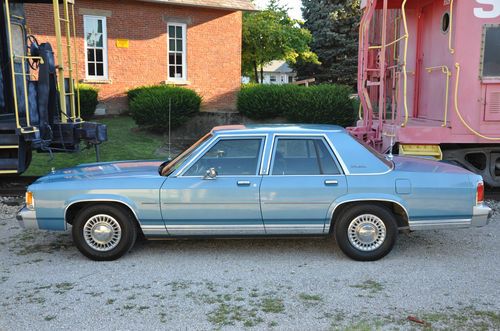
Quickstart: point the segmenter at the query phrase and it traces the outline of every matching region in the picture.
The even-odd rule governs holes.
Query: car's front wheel
[[[345,254],[353,259],[360,261],[372,261],[380,259],[389,253],[392,249],[395,243],[398,231],[397,223],[394,214],[389,210],[383,206],[371,204],[365,205],[356,205],[343,212],[334,224],[334,233],[337,244]]]
[[[136,241],[137,231],[135,224],[130,213],[122,208],[110,205],[93,205],[80,211],[75,218],[72,229],[73,239],[80,252],[92,260],[103,261],[107,261],[116,260],[131,249]]]

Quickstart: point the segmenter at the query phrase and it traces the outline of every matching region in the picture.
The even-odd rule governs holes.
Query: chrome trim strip
[[[67,223],[68,225],[67,218],[67,211],[73,204],[85,202],[114,202],[122,204],[126,206],[131,210],[140,226],[142,227],[140,220],[135,210],[127,203],[123,201],[115,199],[100,199],[97,198],[93,199],[86,199],[74,201],[69,204],[65,207],[64,212],[65,229],[67,229]]]
[[[470,227],[471,223],[471,219],[451,219],[449,220],[443,219],[441,220],[435,220],[413,221],[409,221],[409,226],[411,231],[424,230],[449,229],[456,228],[465,228]]]
[[[165,225],[142,225],[141,228],[145,236],[146,235],[168,235]]]
[[[340,206],[346,203],[353,202],[357,202],[366,201],[364,202],[376,201],[389,202],[394,203],[400,206],[404,211],[408,220],[410,219],[408,209],[399,202],[394,200],[377,198],[372,198],[370,199],[354,199],[343,201],[338,204],[336,204],[331,213],[329,213],[328,217],[325,223],[326,224],[325,228],[325,232],[329,231],[331,224],[333,221],[333,216],[335,212],[336,209]]]
[[[478,205],[473,207],[473,216],[471,221],[471,225],[475,227],[481,227],[486,225],[489,224],[490,218],[491,218],[493,213],[491,208],[488,207],[484,205]]]

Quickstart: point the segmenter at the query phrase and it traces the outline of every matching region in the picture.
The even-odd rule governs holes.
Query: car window
[[[250,175],[256,175],[261,152],[262,139],[223,139],[219,141],[204,154],[184,175],[187,176],[204,176],[209,168],[215,168],[219,176]]]
[[[309,138],[292,138],[288,139],[278,138],[274,155],[273,166],[271,174],[274,175],[336,175],[340,174],[339,169],[323,139]]]

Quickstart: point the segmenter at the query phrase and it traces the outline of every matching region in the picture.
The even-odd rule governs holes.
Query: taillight
[[[477,186],[476,201],[477,204],[480,204],[484,202],[484,184],[483,182],[479,182]]]

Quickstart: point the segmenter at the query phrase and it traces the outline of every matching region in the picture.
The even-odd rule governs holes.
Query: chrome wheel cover
[[[354,220],[352,220],[348,227],[348,238],[350,243],[358,250],[367,252],[376,250],[378,248],[384,243],[386,236],[386,228],[384,222],[378,217],[372,214],[365,214],[357,216]]]
[[[94,250],[102,252],[106,252],[115,248],[121,240],[121,229],[120,225],[116,219],[109,215],[103,214],[93,215],[84,225],[83,232],[85,242]]]

